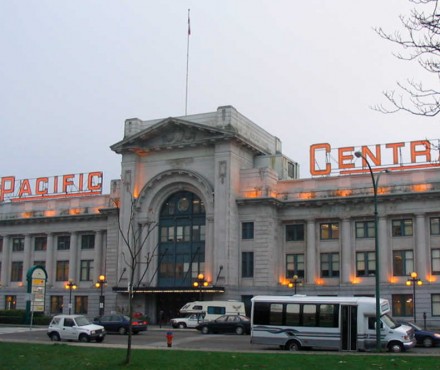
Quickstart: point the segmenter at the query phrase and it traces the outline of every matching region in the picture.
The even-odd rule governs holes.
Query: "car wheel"
[[[237,335],[242,335],[244,334],[244,330],[243,327],[239,326],[237,327],[236,327],[235,331]]]
[[[422,342],[424,347],[428,348],[433,346],[433,342],[432,338],[428,337],[425,337]]]
[[[58,333],[54,332],[50,334],[50,340],[53,341],[60,341],[61,339],[60,340],[60,335]]]
[[[79,338],[79,341],[82,342],[90,342],[90,338],[86,335],[85,334],[81,334]]]
[[[122,335],[124,335],[128,332],[127,331],[124,327],[120,327],[118,330],[118,333]]]
[[[179,323],[178,326],[179,329],[183,329],[186,328],[186,324],[184,323]]]
[[[398,342],[391,342],[388,346],[389,351],[395,353],[399,353],[404,351],[404,347],[403,347],[402,343]]]
[[[285,345],[285,349],[289,351],[298,351],[302,348],[301,347],[300,343],[294,340],[291,340]]]
[[[201,333],[204,334],[208,334],[209,332],[209,328],[207,326],[203,326],[201,330]]]
[[[103,342],[104,338],[103,337],[102,338],[98,338],[97,337],[96,342],[99,343]]]

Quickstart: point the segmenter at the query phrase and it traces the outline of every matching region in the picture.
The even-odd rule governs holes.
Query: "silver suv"
[[[48,328],[47,334],[52,341],[69,340],[74,340],[84,342],[89,342],[94,339],[98,343],[104,340],[106,333],[103,326],[91,323],[84,315],[57,315],[52,318]]]

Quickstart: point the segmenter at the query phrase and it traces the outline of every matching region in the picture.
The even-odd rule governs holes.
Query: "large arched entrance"
[[[158,287],[177,288],[181,287],[191,288],[194,280],[199,273],[204,273],[205,263],[205,230],[206,216],[204,202],[195,194],[188,191],[179,191],[168,197],[161,207],[159,223]],[[157,310],[163,314],[165,322],[174,316],[178,315],[178,310],[187,302],[195,299],[197,294],[187,293],[181,294],[157,294]]]

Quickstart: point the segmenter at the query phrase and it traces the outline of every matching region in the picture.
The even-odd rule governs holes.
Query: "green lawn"
[[[145,350],[135,349],[132,353],[132,360],[129,366],[124,365],[126,351],[123,347],[116,349],[112,348],[85,346],[74,346],[66,344],[37,344],[0,342],[0,369],[16,370],[39,369],[49,370],[90,369],[96,370],[103,369],[173,369],[178,370],[189,369],[193,370],[214,369],[267,369],[324,370],[341,369],[345,370],[390,369],[424,369],[429,370],[440,369],[440,357],[434,356],[416,356],[408,354],[352,354],[336,353],[332,354],[309,351],[296,353],[281,352],[277,353],[249,353],[194,351],[186,351],[169,348],[161,350]]]

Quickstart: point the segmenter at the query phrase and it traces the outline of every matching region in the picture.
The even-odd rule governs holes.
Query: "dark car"
[[[93,322],[100,325],[104,326],[105,330],[108,332],[118,333],[123,335],[128,333],[129,329],[130,319],[128,316],[119,314],[114,314],[112,315],[105,315],[94,319]],[[137,334],[142,331],[146,331],[148,326],[147,321],[141,318],[132,318],[132,333]]]
[[[236,315],[225,315],[221,316],[214,320],[201,323],[195,327],[203,334],[214,333],[235,333],[239,335],[246,334],[250,334],[250,321],[248,317],[241,315],[234,314]]]
[[[400,321],[398,321],[400,324],[409,326],[414,329],[415,333],[415,337],[417,342],[417,345],[421,345],[425,347],[432,347],[440,344],[440,334],[435,332],[425,330],[420,327],[416,324],[412,322]]]

